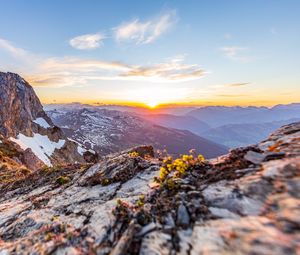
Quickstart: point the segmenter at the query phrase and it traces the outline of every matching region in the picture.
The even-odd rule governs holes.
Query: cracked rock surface
[[[0,254],[171,254],[300,254],[300,123],[293,123],[279,129],[266,140],[257,145],[234,149],[228,154],[205,163],[199,168],[190,170],[176,181],[176,186],[170,189],[163,185],[155,185],[154,178],[158,174],[161,163],[159,159],[151,157],[153,152],[151,147],[144,147],[145,155],[131,157],[128,151],[108,156],[95,165],[82,167],[76,166],[45,173],[35,173],[23,180],[13,184],[0,186]],[[68,176],[68,181],[64,184],[56,182],[59,175]]]

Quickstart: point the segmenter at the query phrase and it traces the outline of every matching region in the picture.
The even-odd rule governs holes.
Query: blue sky
[[[63,0],[41,1],[34,0],[0,1],[1,6],[0,27],[0,70],[21,73],[32,85],[44,103],[79,101],[97,103],[127,103],[153,105],[174,103],[185,104],[268,105],[300,101],[300,74],[298,70],[300,65],[300,2],[295,0],[219,1],[215,0],[197,1],[95,1]]]

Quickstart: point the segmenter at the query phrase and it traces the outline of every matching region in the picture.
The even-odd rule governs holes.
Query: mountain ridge
[[[28,155],[32,158],[36,165],[30,165],[31,168],[35,169],[39,168],[43,165],[48,166],[64,164],[76,162],[84,162],[84,157],[77,152],[77,144],[68,140],[60,128],[54,125],[43,109],[43,107],[30,84],[17,74],[0,72],[0,133],[3,137],[6,143],[13,143],[17,151],[24,151],[23,159]],[[22,162],[28,166],[28,161]]]
[[[72,109],[62,109],[47,111],[49,115],[56,124],[64,129],[72,139],[84,145],[88,148],[98,151],[100,155],[116,152],[132,147],[145,144],[151,144],[157,149],[163,151],[165,148],[170,154],[177,155],[186,153],[191,149],[196,149],[199,153],[203,153],[207,157],[211,158],[226,153],[227,149],[226,147],[210,141],[188,131],[165,127],[154,124],[138,116],[119,111],[93,108]]]

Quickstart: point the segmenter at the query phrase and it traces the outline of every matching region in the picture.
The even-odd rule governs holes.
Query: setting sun
[[[150,101],[145,104],[150,108],[154,108],[158,106],[158,103],[155,101]]]

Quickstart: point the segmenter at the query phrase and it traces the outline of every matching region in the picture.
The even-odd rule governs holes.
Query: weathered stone
[[[259,164],[264,161],[265,157],[264,155],[250,150],[251,151],[249,151],[245,154],[244,158],[248,161],[255,164]]]
[[[171,250],[172,250],[172,245],[171,241],[172,239],[171,235],[164,233],[161,231],[154,231],[147,235],[143,238],[140,250],[140,255],[169,255]]]
[[[190,221],[190,217],[188,212],[185,206],[181,204],[180,204],[177,211],[177,219],[176,223],[180,226],[188,227],[187,226],[189,225]]]
[[[291,126],[287,126],[270,137],[275,145],[279,140],[285,142],[278,145],[279,150],[284,150],[284,154],[257,150],[255,146],[235,150],[218,160],[212,161],[200,169],[192,169],[179,179],[180,184],[175,189],[150,185],[159,170],[159,162],[152,159],[132,158],[125,152],[109,156],[87,170],[76,169],[68,172],[72,180],[66,185],[58,186],[41,175],[39,180],[31,184],[29,180],[9,186],[0,198],[0,254],[43,254],[195,254],[298,254],[300,238],[300,201],[299,197],[300,183],[300,157],[299,144],[300,132]],[[274,157],[250,163],[243,158],[249,151]],[[104,177],[114,181],[109,183],[96,183]],[[121,214],[115,214],[119,205]]]
[[[27,137],[32,137],[36,134],[48,137],[49,141],[56,142],[63,139],[64,143],[60,149],[56,148],[51,155],[45,154],[50,159],[51,163],[46,162],[39,158],[39,153],[35,154],[31,149],[27,148],[27,150],[23,151],[20,146],[16,144],[16,140],[9,142],[13,144],[18,152],[16,156],[23,164],[32,170],[40,169],[46,165],[61,165],[78,162],[79,163],[85,163],[84,158],[77,152],[78,144],[68,140],[61,129],[53,124],[52,120],[47,116],[39,99],[30,84],[17,74],[0,72],[0,134],[8,141],[12,138],[16,138],[21,134]],[[36,121],[36,119],[42,119],[48,126],[39,125]]]

